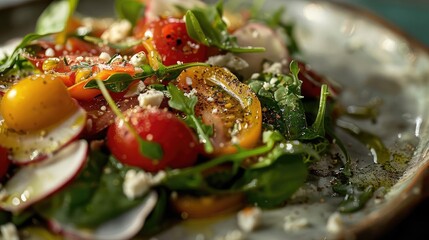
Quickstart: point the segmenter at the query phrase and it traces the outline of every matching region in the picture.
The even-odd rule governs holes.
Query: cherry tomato
[[[235,152],[238,146],[245,148],[251,148],[257,145],[260,138],[262,123],[261,108],[259,100],[249,87],[238,80],[236,76],[224,68],[218,67],[194,67],[186,70],[181,73],[178,78],[178,87],[185,91],[196,90],[196,95],[198,98],[198,103],[195,109],[196,115],[201,116],[204,123],[214,126],[214,134],[211,139],[215,148],[214,155],[218,155]]]
[[[21,80],[10,88],[1,99],[0,111],[7,126],[18,131],[31,131],[43,129],[49,126],[59,122],[69,116],[77,110],[77,104],[70,96],[61,78],[50,74],[44,75],[36,75],[30,76]]]
[[[201,62],[207,60],[208,54],[208,47],[198,43],[189,37],[186,29],[186,25],[183,19],[168,18],[150,22],[150,23],[145,26],[140,28],[139,32],[135,33],[137,37],[152,36],[154,43],[156,49],[162,57],[162,61],[164,65],[173,65],[182,62],[186,63],[191,62]]]
[[[197,141],[195,135],[187,125],[172,113],[156,108],[144,108],[137,107],[126,111],[125,115],[129,122],[142,139],[155,142],[160,144],[163,151],[163,155],[162,159],[155,161],[143,156],[140,152],[137,140],[123,121],[118,119],[109,127],[107,137],[107,144],[113,155],[120,161],[129,165],[139,167],[147,171],[154,172],[170,167],[185,167],[193,165],[197,159],[198,149]]]
[[[10,164],[10,162],[8,158],[8,152],[6,148],[0,146],[0,180],[6,175]]]

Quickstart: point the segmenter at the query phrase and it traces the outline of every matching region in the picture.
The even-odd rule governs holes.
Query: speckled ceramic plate
[[[234,239],[238,236],[248,239],[373,239],[389,229],[390,224],[397,221],[429,192],[429,186],[424,186],[429,160],[428,152],[429,134],[429,50],[400,33],[393,27],[371,15],[346,6],[324,1],[312,1],[267,0],[269,8],[276,9],[284,5],[288,13],[286,17],[295,23],[297,39],[301,47],[303,59],[317,71],[338,82],[344,88],[340,101],[345,105],[362,105],[375,101],[381,103],[379,116],[376,123],[362,120],[344,119],[352,122],[367,131],[380,136],[384,143],[391,151],[393,157],[408,155],[409,162],[396,162],[394,175],[374,164],[374,158],[367,148],[343,132],[338,132],[349,150],[355,172],[353,182],[369,182],[380,188],[364,209],[352,214],[340,214],[336,220],[337,232],[328,231],[327,224],[330,217],[337,212],[337,208],[341,199],[333,194],[330,184],[331,174],[322,174],[301,188],[287,205],[280,209],[264,211],[261,226],[256,230],[248,234],[237,234],[238,227],[234,215],[210,219],[185,221],[157,235],[153,239],[165,240],[176,239]],[[318,166],[322,172],[326,171],[326,166]]]
[[[353,214],[342,214],[335,220],[340,228],[338,232],[327,231],[327,220],[336,212],[339,201],[330,190],[330,176],[321,177],[303,187],[284,208],[264,212],[261,227],[250,234],[244,234],[246,239],[373,239],[389,229],[390,224],[401,219],[403,215],[427,194],[427,186],[423,186],[429,162],[428,154],[429,132],[429,51],[419,44],[400,33],[396,28],[369,14],[343,5],[324,1],[272,1],[267,1],[270,8],[286,7],[288,13],[286,17],[295,23],[297,38],[302,50],[302,56],[314,69],[339,83],[344,88],[340,102],[346,105],[360,105],[375,101],[380,101],[380,112],[376,122],[344,119],[353,122],[360,127],[381,137],[384,144],[391,150],[391,159],[395,158],[395,175],[375,165],[371,152],[355,140],[339,131],[349,149],[355,171],[353,182],[369,182],[377,187],[381,187],[363,209]],[[158,235],[155,239],[229,239],[238,228],[234,215],[223,218],[193,221],[186,221]],[[410,155],[409,161],[403,163],[397,159],[404,155]],[[285,223],[291,224],[285,229]]]

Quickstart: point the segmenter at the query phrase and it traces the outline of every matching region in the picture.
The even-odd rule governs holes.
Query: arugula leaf
[[[248,52],[261,52],[266,50],[264,48],[254,47],[242,47],[238,46],[235,38],[228,33],[227,27],[226,23],[222,19],[222,14],[223,10],[222,1],[213,9],[207,8],[206,10],[200,9],[188,10],[185,15],[185,20],[187,31],[190,37],[196,41],[201,43],[207,46],[214,46],[220,49],[225,50],[231,52],[239,53]]]
[[[56,1],[51,3],[43,12],[40,16],[36,24],[35,32],[42,35],[51,33],[58,33],[63,31],[66,29],[68,22],[70,18],[73,14],[78,4],[78,0],[62,0],[60,1]]]
[[[145,8],[145,6],[141,1],[135,0],[116,0],[115,3],[115,9],[116,13],[119,17],[120,18],[128,20],[133,26],[134,26],[141,15]]]
[[[333,190],[338,193],[344,196],[343,200],[338,208],[339,211],[343,213],[350,213],[355,212],[363,208],[365,205],[373,195],[375,189],[372,185],[368,186],[364,189],[360,189],[360,188],[351,184],[343,185],[339,184],[333,186]]]
[[[171,97],[168,103],[169,106],[186,114],[187,116],[185,120],[189,125],[191,127],[196,130],[201,143],[204,143],[204,148],[207,153],[212,153],[214,149],[209,137],[213,134],[213,126],[208,126],[202,123],[201,119],[197,118],[194,111],[196,104],[198,100],[197,97],[193,95],[189,97],[185,96],[183,92],[174,85],[170,83],[167,88],[168,92],[169,92]]]
[[[7,59],[0,67],[0,74],[1,74],[9,70],[19,61],[22,50],[30,43],[35,40],[43,38],[52,34],[40,34],[32,33],[27,35],[26,35],[18,45],[12,53]]]
[[[113,74],[103,81],[104,84],[107,89],[112,92],[122,92],[126,90],[133,81],[137,80],[143,80],[149,77],[156,76],[160,80],[170,80],[174,79],[184,70],[191,67],[198,66],[206,66],[209,64],[201,63],[195,63],[179,64],[175,65],[165,66],[160,63],[159,69],[155,70],[149,65],[142,65],[143,72],[139,73],[134,76],[124,73],[117,73]],[[90,89],[98,89],[99,87],[96,80],[91,80],[83,87]]]

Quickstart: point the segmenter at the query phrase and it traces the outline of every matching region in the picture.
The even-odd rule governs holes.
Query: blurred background
[[[400,29],[408,35],[424,44],[429,48],[429,28],[427,25],[429,22],[429,0],[330,0],[337,2],[349,4],[373,13],[383,18]],[[0,45],[5,43],[12,38],[21,37],[26,34],[33,31],[36,19],[51,0],[0,0]],[[409,215],[396,226],[392,226],[392,230],[380,239],[429,239],[429,232],[427,228],[429,227],[429,200],[425,200],[410,212]],[[78,12],[93,16],[113,16],[113,0],[80,0]]]

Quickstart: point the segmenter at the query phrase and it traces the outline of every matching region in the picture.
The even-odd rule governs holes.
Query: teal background
[[[360,7],[364,8],[378,15],[397,26],[409,35],[423,43],[427,46],[429,46],[429,0],[341,0],[337,2],[345,2]]]

